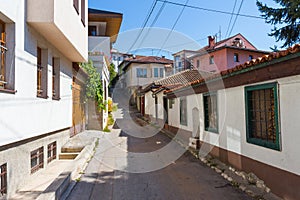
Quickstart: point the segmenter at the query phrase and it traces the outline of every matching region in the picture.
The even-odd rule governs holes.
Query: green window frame
[[[209,93],[203,94],[204,114],[204,120],[205,130],[211,132],[218,133],[218,103],[217,92],[213,92]]]
[[[278,101],[278,83],[269,83],[258,85],[245,87],[245,98],[246,130],[247,142],[253,144],[272,149],[280,151],[280,129],[279,124]]]

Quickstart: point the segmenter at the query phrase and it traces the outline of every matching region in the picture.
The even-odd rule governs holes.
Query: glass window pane
[[[158,68],[154,68],[154,77],[158,77]]]

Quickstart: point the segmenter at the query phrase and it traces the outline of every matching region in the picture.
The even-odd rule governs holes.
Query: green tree
[[[111,86],[113,79],[117,76],[117,72],[115,70],[115,66],[112,62],[108,67],[108,68],[110,75],[110,81],[109,85]]]
[[[277,41],[284,41],[284,43],[281,47],[291,46],[296,43],[300,42],[300,0],[272,0],[281,6],[276,8],[269,7],[265,4],[259,1],[256,2],[259,10],[262,14],[261,16],[265,19],[266,23],[274,25],[274,27],[269,35],[275,37]]]
[[[86,84],[86,96],[88,99],[92,99],[96,101],[99,109],[105,109],[105,102],[103,102],[103,91],[102,82],[101,78],[100,73],[98,73],[96,69],[93,65],[93,63],[90,59],[88,62],[89,63],[82,63],[80,64],[82,68],[86,71],[89,76],[87,81]]]

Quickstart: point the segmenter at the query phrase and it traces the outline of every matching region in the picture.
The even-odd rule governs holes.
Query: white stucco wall
[[[81,17],[81,0],[79,3],[78,14],[71,0],[59,0],[61,1],[53,0],[20,0],[19,2],[22,4],[26,4],[26,20],[30,25],[34,27],[46,38],[53,43],[56,48],[65,53],[66,56],[70,59],[76,60],[78,62],[83,62],[87,61],[88,55],[87,48],[88,50],[88,28],[87,23],[88,7],[88,3],[86,0],[84,1],[85,7],[84,12],[84,23],[82,22]]]
[[[25,23],[25,5],[24,1],[16,1],[18,0],[6,1],[0,1],[1,8],[1,12],[9,18],[15,25],[15,49],[9,49],[14,52],[15,72],[15,94],[9,94],[0,92],[0,105],[1,109],[0,122],[0,146],[23,139],[65,128],[70,127],[72,123],[72,61],[68,59],[36,31]],[[36,98],[37,76],[37,69],[36,64],[37,62],[36,53],[37,46],[48,49],[48,99]],[[60,101],[52,100],[52,56],[60,57],[60,96]]]
[[[127,71],[126,72],[126,84],[128,87],[135,86],[139,85],[140,86],[146,85],[153,82],[153,81],[161,79],[163,77],[154,77],[154,68],[163,68],[164,70],[164,78],[165,76],[165,69],[163,64],[155,64],[157,63],[149,64],[131,63]],[[147,69],[147,78],[145,78],[137,77],[137,68]],[[158,70],[158,74],[159,76],[159,72]]]
[[[152,99],[152,92],[150,91],[151,92],[147,92],[145,95],[145,114],[153,116],[155,116],[155,101],[153,97]]]
[[[188,107],[188,126],[181,126],[179,120],[179,98],[176,98],[172,109],[169,109],[169,125],[181,128],[189,131],[193,131],[192,109],[195,105],[199,109],[200,127],[200,140],[208,143],[253,159],[296,174],[300,175],[300,165],[299,148],[297,148],[300,141],[300,134],[298,134],[300,127],[299,119],[300,107],[299,95],[300,93],[300,75],[276,80],[268,81],[269,82],[278,82],[279,94],[278,100],[279,104],[279,115],[281,138],[281,150],[279,151],[246,142],[246,130],[245,107],[244,86],[236,87],[218,91],[218,123],[219,129],[218,133],[204,131],[203,94],[192,95],[187,97]],[[267,82],[253,84],[256,85],[262,84]]]

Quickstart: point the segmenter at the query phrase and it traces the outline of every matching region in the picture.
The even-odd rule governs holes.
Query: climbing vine
[[[86,63],[81,63],[81,67],[86,71],[89,76],[87,81],[86,84],[86,98],[88,99],[92,99],[96,101],[99,109],[105,109],[105,103],[103,100],[103,89],[101,77],[99,71],[98,73],[96,69],[94,66],[92,61],[90,60]]]

